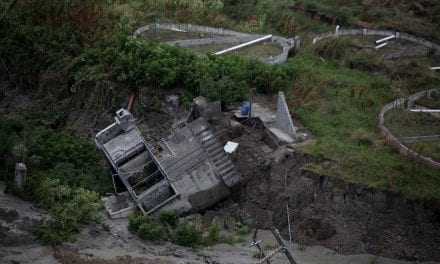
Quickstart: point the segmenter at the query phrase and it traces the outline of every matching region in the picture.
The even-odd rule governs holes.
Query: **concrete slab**
[[[228,141],[224,147],[224,151],[229,154],[230,154],[236,151],[239,145],[238,143],[234,142]]]
[[[279,145],[290,144],[295,142],[294,138],[290,136],[290,135],[279,129],[275,127],[269,127],[267,130],[278,144]]]

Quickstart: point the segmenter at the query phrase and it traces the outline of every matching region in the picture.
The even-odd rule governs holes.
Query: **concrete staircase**
[[[219,143],[214,134],[207,124],[206,126],[200,126],[200,129],[196,131],[193,131],[195,136],[199,141],[207,153],[211,161],[214,166],[217,173],[223,180],[225,184],[229,187],[231,187],[238,183],[240,176],[234,165],[227,154],[224,151],[223,146]]]

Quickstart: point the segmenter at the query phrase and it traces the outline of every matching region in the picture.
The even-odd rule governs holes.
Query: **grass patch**
[[[267,57],[280,55],[283,51],[281,46],[275,43],[261,43],[261,44],[249,46],[242,49],[238,50],[235,52],[233,52],[233,54],[250,58],[267,58]]]
[[[217,35],[207,33],[189,32],[182,32],[170,30],[160,29],[154,30],[156,29],[150,29],[150,30],[143,32],[141,36],[148,40],[160,42],[173,41],[191,39],[195,39],[208,38],[217,37]]]
[[[420,142],[409,144],[406,145],[420,154],[427,157],[431,157],[433,160],[440,161],[440,141],[437,141],[433,142]]]
[[[411,112],[405,109],[393,109],[388,112],[385,117],[385,124],[395,136],[400,137],[424,136],[435,135],[440,135],[440,118],[435,117],[428,113],[419,113]]]
[[[393,81],[380,75],[374,76],[357,70],[349,69],[344,66],[330,60],[325,61],[306,51],[289,61],[290,66],[296,69],[297,73],[290,103],[302,122],[317,138],[315,143],[304,147],[304,151],[324,159],[332,160],[335,165],[319,170],[320,165],[310,166],[312,170],[320,172],[324,171],[331,176],[338,176],[348,181],[366,184],[373,187],[400,191],[409,197],[430,198],[440,199],[440,178],[437,171],[407,160],[396,153],[384,143],[376,128],[377,122],[377,116],[382,106],[394,99],[396,95],[392,89]]]

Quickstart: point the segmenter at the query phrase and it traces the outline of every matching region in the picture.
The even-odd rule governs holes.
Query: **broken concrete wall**
[[[296,127],[295,127],[286,101],[285,96],[283,92],[279,92],[277,102],[276,124],[275,125],[277,128],[294,137],[296,133]]]

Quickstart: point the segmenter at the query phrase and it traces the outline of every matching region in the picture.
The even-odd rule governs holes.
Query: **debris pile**
[[[241,116],[242,111],[238,110],[234,115],[230,114],[228,118],[223,115],[220,102],[208,102],[204,97],[196,97],[193,102],[191,110],[184,119],[179,121],[173,126],[171,135],[157,142],[147,142],[136,125],[134,117],[128,110],[122,109],[117,111],[114,123],[98,133],[95,140],[98,148],[102,150],[113,168],[115,177],[125,186],[127,192],[106,199],[106,208],[112,218],[125,217],[138,207],[144,214],[151,214],[161,210],[174,211],[179,214],[200,211],[209,207],[226,198],[231,194],[230,189],[240,183],[241,177],[232,160],[236,157],[235,153],[240,146],[235,142],[220,140],[222,132],[234,133],[234,129],[241,124],[231,119],[233,116],[240,122],[247,116]],[[249,103],[249,117],[253,120],[257,119],[263,124],[269,140],[276,146],[293,143],[298,140],[297,129],[294,125],[283,92],[278,95],[277,112],[273,113],[255,103]],[[229,124],[229,128],[214,126],[225,121]]]

